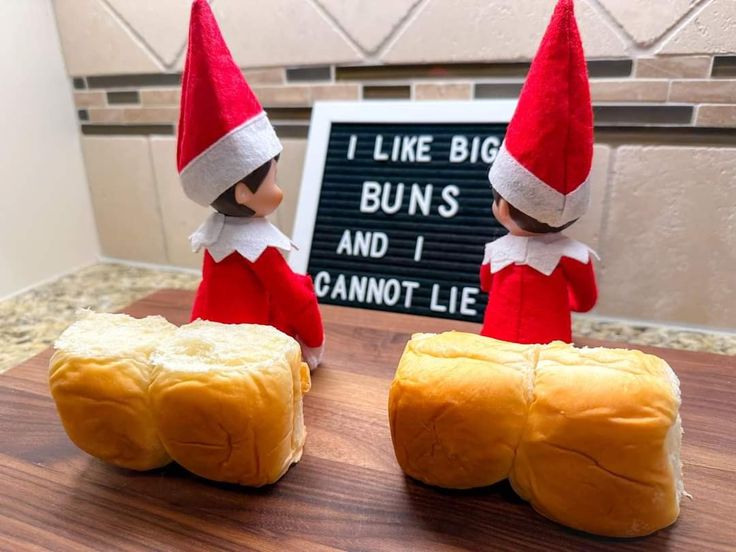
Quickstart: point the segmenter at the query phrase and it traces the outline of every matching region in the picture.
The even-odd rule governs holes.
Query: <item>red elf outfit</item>
[[[177,164],[184,193],[199,205],[208,206],[227,190],[280,153],[282,147],[263,109],[232,57],[206,0],[196,0],[192,5],[187,56],[182,81],[181,106],[178,134]],[[235,217],[214,212],[190,238],[194,251],[204,249],[202,280],[197,291],[191,315],[192,320],[199,318],[225,323],[250,323],[272,325],[300,341],[305,359],[313,369],[320,362],[324,338],[322,321],[310,277],[293,273],[278,249],[289,251],[293,246],[290,240],[263,217]]]
[[[590,187],[589,179],[593,149],[593,120],[586,64],[571,0],[559,0],[547,30],[532,64],[504,141],[489,173],[490,184],[509,204],[530,217],[555,228],[566,225],[583,215],[589,205]],[[481,334],[503,340],[524,343],[547,343],[554,340],[571,341],[571,311],[583,312],[591,309],[598,298],[590,248],[559,233],[529,235],[508,235],[488,244],[480,273],[481,288],[490,294]]]

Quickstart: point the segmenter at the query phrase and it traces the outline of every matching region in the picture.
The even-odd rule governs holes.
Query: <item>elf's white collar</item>
[[[597,254],[585,244],[571,239],[559,233],[555,233],[529,237],[516,236],[509,234],[490,243],[486,244],[483,264],[490,263],[490,273],[495,273],[512,264],[527,265],[543,274],[548,276],[554,271],[562,257],[568,257],[585,264],[589,261],[591,252],[598,259]]]
[[[212,213],[205,221],[190,237],[192,249],[195,253],[204,247],[217,263],[235,251],[251,262],[255,262],[267,247],[272,246],[287,251],[297,247],[290,239],[263,217],[229,217],[219,213]]]

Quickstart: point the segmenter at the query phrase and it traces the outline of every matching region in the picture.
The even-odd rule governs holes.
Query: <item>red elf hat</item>
[[[589,173],[591,168],[593,148],[593,120],[586,62],[571,0],[559,0],[538,51],[532,63],[514,115],[509,125],[505,139],[489,172],[490,183],[509,203],[524,213],[553,227],[559,227],[580,217],[588,208],[590,197]]]
[[[195,202],[207,206],[227,189],[281,152],[282,147],[262,107],[237,66],[222,36],[213,14],[206,0],[195,0],[192,4],[187,55],[182,81],[177,151],[177,166],[185,194]]]

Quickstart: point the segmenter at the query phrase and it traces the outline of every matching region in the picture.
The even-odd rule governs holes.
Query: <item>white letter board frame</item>
[[[305,274],[308,267],[331,129],[334,123],[509,123],[513,115],[518,101],[514,98],[493,100],[453,101],[392,101],[316,102],[313,107],[304,166],[293,233],[294,240],[298,247],[290,251],[288,261],[294,272]]]

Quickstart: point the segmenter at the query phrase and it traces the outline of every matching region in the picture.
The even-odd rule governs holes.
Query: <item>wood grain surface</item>
[[[684,439],[682,454],[686,487],[694,498],[684,500],[678,523],[649,537],[632,540],[598,538],[564,528],[538,515],[503,483],[475,491],[451,492],[428,487],[405,477],[394,460],[387,419],[387,396],[389,384],[406,341],[413,332],[452,329],[478,331],[474,324],[336,307],[323,307],[328,346],[325,362],[313,375],[313,388],[304,400],[308,437],[304,457],[278,484],[257,490],[205,481],[174,465],[142,474],[107,466],[78,450],[65,436],[47,389],[48,351],[0,376],[0,549],[102,550],[133,549],[178,550],[408,550],[665,550],[736,550],[736,433],[732,430],[736,416],[735,359],[731,357],[641,347],[665,358],[679,375],[682,383]],[[186,322],[192,297],[189,292],[161,291],[125,309],[134,316],[161,314],[176,324]]]

